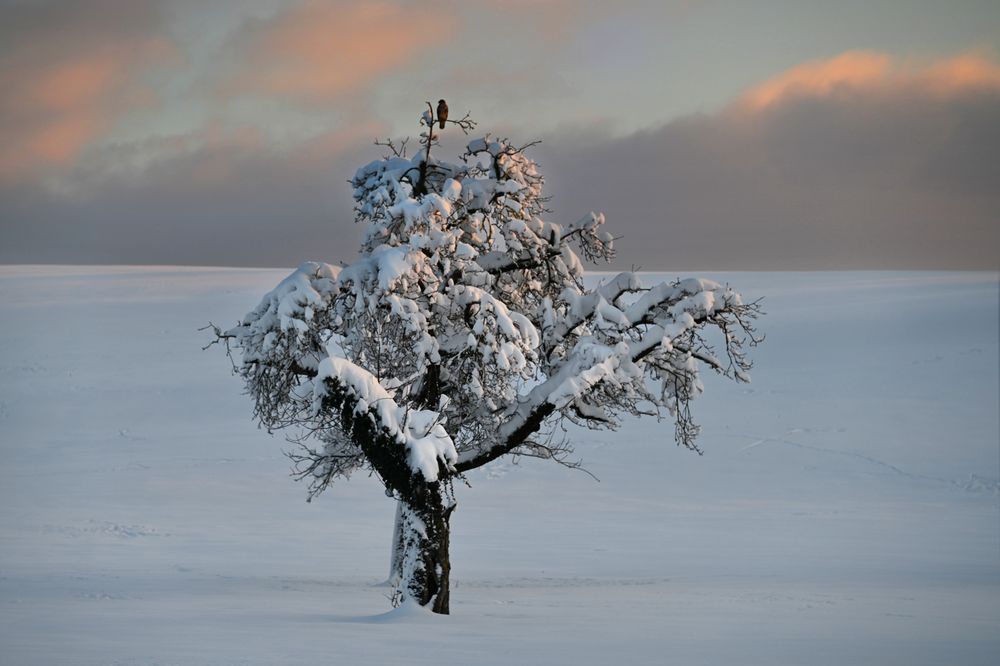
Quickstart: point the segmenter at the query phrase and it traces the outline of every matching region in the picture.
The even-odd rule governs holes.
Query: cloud
[[[141,78],[148,69],[171,61],[177,55],[171,43],[159,33],[159,17],[154,4],[111,0],[100,0],[86,3],[45,3],[21,4],[0,8],[0,81],[0,142],[5,146],[0,158],[0,181],[9,182],[36,176],[50,167],[68,165],[128,111],[151,105],[156,98]]]
[[[344,4],[307,0],[293,5],[270,18],[246,20],[228,45],[231,63],[220,76],[217,90],[224,96],[233,97],[248,95],[289,98],[294,101],[322,105],[337,101],[371,83],[374,78],[409,64],[422,52],[446,40],[456,25],[448,13],[424,11],[419,5],[407,5],[384,2]]]
[[[911,91],[926,95],[952,96],[970,90],[994,90],[1000,87],[1000,67],[982,55],[971,53],[939,62],[921,65],[899,61],[884,53],[861,51],[850,51],[829,59],[804,63],[750,89],[741,96],[737,103],[741,110],[759,111],[781,103],[804,98],[832,97],[841,94],[869,94],[878,93],[899,94]]]
[[[995,82],[996,65],[983,55],[967,55],[914,66],[873,53],[866,63],[882,62],[875,75],[862,75],[836,58],[786,72],[755,87],[716,113],[696,115],[623,137],[568,130],[550,133],[533,152],[546,176],[553,221],[570,223],[589,210],[605,210],[610,231],[620,236],[618,268],[636,264],[650,270],[908,268],[1000,268],[1000,199],[995,174],[1000,172],[1000,83]],[[387,128],[371,121],[289,142],[254,127],[215,123],[195,132],[93,149],[58,194],[37,187],[0,188],[0,262],[46,262],[161,263],[290,266],[305,260],[351,260],[362,231],[354,225],[349,180],[355,169],[385,152],[370,143],[372,136],[386,136]],[[766,104],[747,104],[765,85],[774,92]],[[509,127],[512,140],[526,142],[535,138]]]
[[[967,55],[919,66],[905,65],[886,55],[854,53],[794,68],[754,88],[717,113],[692,116],[628,137],[592,140],[583,135],[553,135],[541,150],[556,212],[570,217],[590,209],[606,210],[612,231],[625,235],[619,244],[622,263],[682,270],[713,268],[774,269],[885,268],[1000,268],[1000,194],[995,174],[1000,173],[1000,91],[997,65],[981,56]]]
[[[884,81],[890,69],[891,59],[887,54],[866,52],[849,52],[828,60],[811,62],[798,66],[754,87],[742,95],[739,103],[753,110],[761,110],[796,96],[827,96],[840,90],[855,88]]]
[[[385,129],[375,125],[325,132],[300,142],[281,143],[257,128],[214,123],[194,132],[108,145],[88,152],[88,159],[74,168],[57,192],[42,186],[0,187],[0,263],[73,263],[291,266],[307,259],[331,261],[352,259],[359,244],[361,229],[353,223],[351,188],[346,182],[360,165],[378,156],[370,137]]]

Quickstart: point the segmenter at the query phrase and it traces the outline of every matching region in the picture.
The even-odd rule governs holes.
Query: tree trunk
[[[438,482],[421,486],[413,496],[400,501],[399,525],[402,541],[401,577],[394,598],[397,603],[412,600],[438,614],[448,614],[450,599],[450,561],[449,556],[450,516],[455,507],[454,501],[444,496]]]
[[[405,551],[402,525],[403,503],[397,499],[393,531],[390,559],[389,573],[385,584],[393,588],[398,588],[402,579],[403,561]]]

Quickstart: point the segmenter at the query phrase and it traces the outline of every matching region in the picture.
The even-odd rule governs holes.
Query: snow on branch
[[[572,422],[589,427],[616,427],[622,414],[637,416],[666,410],[675,420],[675,434],[678,444],[696,451],[695,439],[699,430],[691,418],[690,400],[702,391],[698,367],[699,363],[740,381],[748,381],[751,364],[745,354],[745,345],[755,345],[762,339],[756,336],[752,321],[759,313],[759,303],[744,304],[737,292],[709,280],[692,279],[643,288],[637,275],[623,272],[591,291],[581,294],[563,293],[562,306],[566,316],[546,331],[547,351],[568,346],[550,365],[546,379],[533,387],[515,407],[491,444],[460,456],[458,470],[469,469],[513,450],[550,415],[558,414]],[[703,333],[705,328],[716,329],[725,347],[728,365],[719,360]],[[625,294],[640,294],[632,303],[622,303]]]
[[[265,295],[257,306],[245,316],[237,326],[216,335],[225,341],[237,373],[244,379],[248,392],[254,401],[254,417],[268,431],[302,424],[294,393],[302,382],[315,375],[319,360],[327,355],[325,343],[329,326],[329,311],[336,294],[338,267],[307,261]],[[239,361],[232,357],[238,352]]]
[[[340,410],[340,417],[348,416],[353,423],[358,417],[366,417],[379,435],[380,443],[393,442],[406,450],[406,460],[411,471],[420,474],[426,482],[437,481],[442,474],[452,470],[458,456],[453,441],[444,428],[441,415],[437,411],[412,409],[398,405],[391,394],[382,386],[374,375],[344,358],[329,357],[320,362],[317,374],[312,383],[312,408],[314,416],[321,419],[332,398]],[[376,465],[376,470],[385,475],[400,472]],[[394,457],[390,451],[388,458]]]

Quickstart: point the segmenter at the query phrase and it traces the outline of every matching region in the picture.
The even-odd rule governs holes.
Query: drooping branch
[[[202,347],[203,352],[216,344],[222,343],[226,346],[227,352],[231,359],[231,353],[229,345],[229,341],[234,339],[238,336],[230,332],[224,331],[218,326],[214,324],[210,321],[206,326],[196,329],[199,331],[211,330],[216,337]]]
[[[619,368],[627,364],[660,370],[671,387],[676,441],[683,446],[699,452],[694,442],[699,430],[690,413],[690,401],[695,392],[696,371],[683,365],[684,359],[689,357],[713,369],[741,381],[749,381],[745,373],[751,366],[745,355],[744,344],[756,345],[761,339],[756,336],[751,321],[760,313],[759,302],[743,304],[734,295],[717,302],[707,296],[700,301],[705,311],[693,317],[687,309],[703,292],[686,283],[649,290],[656,298],[640,298],[640,306],[631,308],[621,324],[628,330],[633,327],[631,320],[638,316],[641,322],[649,313],[659,311],[661,323],[650,323],[641,336],[629,341],[623,340],[614,346],[595,345],[577,346],[562,362],[559,369],[528,393],[501,428],[492,444],[460,457],[456,470],[471,470],[515,450],[544,425],[546,419],[558,412],[571,414],[576,421],[614,425],[606,410],[617,405],[635,414],[640,413],[634,402],[621,390]],[[639,288],[634,276],[620,274],[590,295],[589,302],[562,325],[564,334],[597,316],[605,296],[615,303],[622,294]],[[680,342],[705,325],[715,326],[723,331],[730,367],[726,368],[713,356]],[[675,361],[670,368],[657,357],[664,355]],[[637,396],[649,399],[644,387],[638,389]],[[746,335],[741,338],[729,329],[735,326]],[[626,380],[635,371],[625,370]],[[645,373],[639,372],[637,384]],[[703,286],[719,286],[705,282]]]

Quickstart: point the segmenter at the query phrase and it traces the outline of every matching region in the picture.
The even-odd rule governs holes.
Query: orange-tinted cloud
[[[928,67],[920,73],[920,77],[930,90],[944,94],[948,94],[963,90],[1000,90],[1000,66],[976,54],[967,54],[938,63]]]
[[[829,97],[854,91],[895,93],[903,90],[938,95],[951,95],[964,91],[978,89],[1000,89],[1000,66],[977,54],[968,54],[928,64],[916,64],[895,59],[888,54],[864,51],[850,51],[830,59],[808,62],[788,70],[752,88],[741,95],[736,104],[738,108],[758,111],[786,101],[803,98]]]
[[[292,7],[267,20],[247,21],[230,46],[236,63],[219,84],[219,91],[226,96],[253,95],[286,96],[299,101],[322,104],[337,100],[376,77],[408,63],[420,52],[441,45],[457,23],[447,13],[426,11],[419,5],[403,6],[384,2],[344,5],[308,0]]]
[[[0,181],[10,182],[73,162],[85,148],[101,136],[124,112],[150,104],[153,94],[141,83],[141,75],[147,67],[164,63],[175,56],[171,43],[156,33],[157,23],[150,6],[134,8],[143,4],[109,1],[94,2],[87,6],[25,5],[3,10],[0,61],[0,143],[5,147],[0,156]]]

